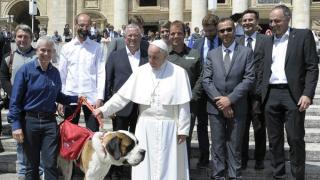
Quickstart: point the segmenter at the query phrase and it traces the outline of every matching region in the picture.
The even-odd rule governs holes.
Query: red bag
[[[74,160],[78,158],[82,150],[83,146],[83,145],[87,140],[93,136],[93,132],[89,129],[84,127],[79,126],[75,124],[71,123],[71,121],[76,115],[80,110],[82,103],[82,101],[78,103],[78,105],[76,111],[70,116],[62,122],[61,122],[59,126],[60,132],[60,156],[61,156],[66,159],[70,160]]]

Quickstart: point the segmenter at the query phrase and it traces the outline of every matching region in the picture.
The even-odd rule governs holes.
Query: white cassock
[[[190,123],[190,111],[189,102],[192,95],[188,77],[184,69],[171,63],[166,61],[159,70],[153,70],[149,63],[139,67],[130,77],[118,92],[103,106],[99,108],[103,113],[105,118],[122,109],[125,105],[131,101],[139,104],[140,115],[136,127],[135,134],[139,141],[139,146],[146,150],[145,159],[138,165],[132,168],[132,180],[189,180],[189,173],[186,143],[177,144],[177,135],[188,135]]]

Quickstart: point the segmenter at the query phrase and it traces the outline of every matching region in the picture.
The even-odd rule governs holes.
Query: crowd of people
[[[85,96],[95,109],[92,113],[86,106],[82,107],[85,119],[86,127],[94,131],[99,131],[98,117],[111,117],[113,130],[127,130],[135,134],[139,141],[139,146],[146,150],[146,159],[132,169],[131,175],[121,167],[112,167],[107,177],[113,180],[124,176],[136,180],[185,180],[192,179],[189,173],[190,165],[192,133],[196,120],[200,155],[196,167],[212,169],[209,179],[242,179],[242,170],[246,169],[248,161],[249,131],[252,122],[255,137],[254,167],[257,171],[265,168],[266,138],[268,134],[273,179],[285,179],[284,133],[285,129],[290,150],[290,162],[292,177],[298,180],[303,180],[305,176],[305,157],[304,126],[305,112],[312,103],[318,79],[318,58],[314,39],[311,30],[290,28],[291,11],[286,5],[279,5],[270,10],[270,32],[266,35],[259,33],[259,12],[249,9],[243,12],[239,21],[244,34],[236,36],[236,25],[232,18],[207,14],[202,21],[202,36],[197,27],[194,34],[190,34],[189,25],[181,21],[162,21],[159,25],[159,33],[151,35],[152,40],[144,35],[144,22],[141,16],[133,15],[119,33],[114,31],[114,27],[110,26],[100,33],[95,23],[86,12],[78,14],[75,19],[75,33],[67,24],[63,31],[63,39],[56,31],[53,37],[40,36],[34,49],[31,45],[33,35],[29,26],[21,24],[15,28],[15,41],[17,49],[4,52],[0,70],[1,85],[10,98],[8,120],[12,125],[12,135],[17,141],[17,157],[19,165],[18,171],[19,179],[34,180],[44,174],[44,179],[58,179],[57,159],[58,149],[58,131],[55,113],[67,117],[75,111],[77,101],[80,96]],[[56,56],[54,43],[66,41]],[[196,38],[190,48],[184,39],[189,36]],[[51,62],[55,55],[59,60],[56,68]],[[211,130],[211,152],[208,133],[208,124]],[[76,125],[79,121],[79,113],[72,121]],[[1,43],[1,50],[5,43]]]

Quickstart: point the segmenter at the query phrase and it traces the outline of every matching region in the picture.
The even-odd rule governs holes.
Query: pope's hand
[[[103,118],[103,114],[101,110],[99,109],[95,109],[93,112],[94,116],[97,118],[103,119],[101,118]]]
[[[178,138],[178,144],[180,144],[186,141],[187,136],[185,135],[178,135],[177,140]]]
[[[18,130],[14,130],[12,133],[13,138],[19,143],[23,143],[24,139],[24,135],[22,129],[16,129]]]

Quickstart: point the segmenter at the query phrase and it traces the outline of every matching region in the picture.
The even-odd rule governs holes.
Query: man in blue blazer
[[[235,29],[234,22],[229,18],[221,18],[218,23],[218,35],[222,41],[222,45],[214,49],[208,53],[206,63],[203,74],[203,87],[208,96],[207,108],[211,130],[213,169],[211,176],[212,179],[226,179],[225,174],[228,170],[228,175],[229,179],[241,179],[241,148],[247,113],[247,94],[253,85],[254,81],[253,62],[253,53],[251,49],[235,42]]]
[[[196,166],[199,168],[203,168],[208,166],[209,162],[209,149],[208,126],[208,116],[206,108],[207,99],[207,95],[202,88],[200,98],[197,103],[198,104],[197,109],[197,115],[196,113],[198,123],[197,126],[198,140],[199,144],[200,156],[199,161]],[[217,32],[217,25],[219,18],[218,16],[212,14],[208,14],[202,19],[202,24],[204,33],[204,37],[196,40],[192,48],[198,50],[200,57],[200,61],[202,68],[207,60],[207,53],[211,50],[218,47],[221,43],[218,37]],[[191,119],[190,134],[189,138],[191,139],[191,137],[195,123],[193,119]]]

